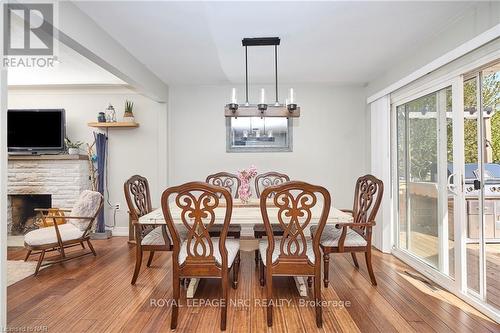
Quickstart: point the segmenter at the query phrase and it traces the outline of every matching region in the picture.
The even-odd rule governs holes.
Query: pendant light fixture
[[[232,88],[231,101],[225,106],[225,117],[300,117],[300,107],[298,107],[295,100],[295,96],[293,88],[290,89],[288,97],[283,104],[279,102],[278,93],[278,66],[277,49],[280,44],[280,37],[263,37],[259,38],[243,38],[242,45],[245,49],[245,104],[237,104],[236,88]],[[248,48],[253,46],[274,46],[275,92],[275,103],[269,106],[266,102],[266,95],[264,87],[261,89],[259,102],[256,104],[249,103],[248,84]]]

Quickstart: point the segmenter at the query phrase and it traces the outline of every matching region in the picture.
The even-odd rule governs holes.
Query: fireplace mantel
[[[37,161],[44,160],[88,160],[88,156],[86,155],[77,155],[62,154],[58,155],[9,155],[7,160],[11,161],[22,160],[22,161],[31,160]]]

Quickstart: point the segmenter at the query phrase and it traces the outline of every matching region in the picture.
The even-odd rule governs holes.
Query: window
[[[231,117],[226,119],[226,130],[227,152],[269,152],[284,151],[282,152],[292,151],[292,122],[291,118],[279,117],[270,117],[266,118],[254,117]]]

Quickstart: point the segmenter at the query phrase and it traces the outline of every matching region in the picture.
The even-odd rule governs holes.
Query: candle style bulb
[[[294,94],[293,88],[290,88],[290,104],[294,104],[295,97]]]
[[[261,90],[260,102],[261,104],[265,104],[265,90],[263,87]]]
[[[237,104],[236,95],[236,88],[232,88],[232,92],[231,103]]]

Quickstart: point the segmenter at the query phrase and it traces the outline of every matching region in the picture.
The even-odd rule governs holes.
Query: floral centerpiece
[[[248,203],[251,196],[250,181],[253,178],[257,175],[257,171],[256,167],[252,165],[251,167],[247,169],[243,169],[238,171],[238,178],[240,179],[241,183],[238,193],[240,200],[244,203]]]

